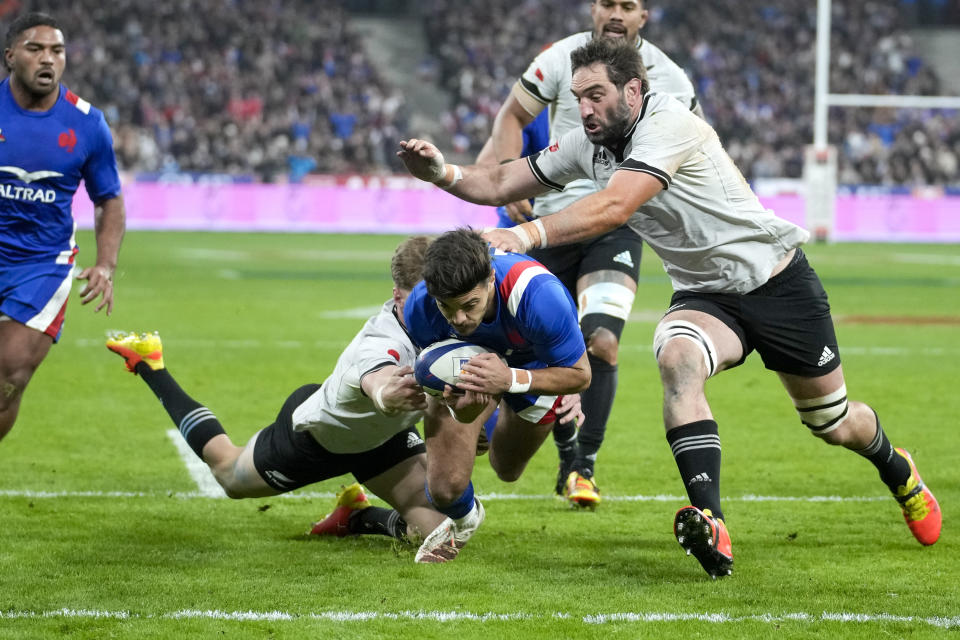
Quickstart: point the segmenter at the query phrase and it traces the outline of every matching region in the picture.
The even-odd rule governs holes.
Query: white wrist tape
[[[383,402],[382,395],[385,385],[381,385],[375,393],[373,400],[375,405],[378,410],[385,415],[392,415],[396,413],[396,410],[388,410],[385,406]]]
[[[532,247],[532,240],[526,230],[522,228],[522,225],[515,225],[517,226],[507,227],[506,230],[514,234],[521,242],[523,246],[521,253],[524,253]]]
[[[539,248],[543,249],[547,247],[547,236],[542,220],[539,218],[535,218],[533,221],[534,226],[536,226],[539,232],[540,238]]]
[[[445,165],[443,171],[443,175],[440,180],[436,181],[434,184],[443,189],[451,189],[458,181],[462,180],[463,176],[462,170],[459,165]],[[443,182],[446,178],[446,167],[449,166],[453,168],[453,176],[449,184],[443,184]]]
[[[525,393],[530,389],[532,382],[532,373],[528,370],[519,370],[515,368],[511,368],[511,384],[507,392],[513,394],[520,394]],[[527,382],[523,383],[518,382],[517,378],[518,371],[523,371],[527,376]]]

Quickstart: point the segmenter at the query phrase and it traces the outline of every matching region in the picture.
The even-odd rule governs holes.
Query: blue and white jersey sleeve
[[[556,276],[551,273],[539,263],[526,256],[495,251],[494,256],[498,290],[502,306],[500,313],[511,315],[517,329],[537,360],[544,366],[569,367],[576,363],[585,351],[585,346],[579,325],[576,307],[569,293]]]
[[[584,353],[585,347],[583,336],[577,321],[577,312],[571,296],[557,278],[534,278],[517,311],[517,323],[523,328],[524,334],[531,344],[538,360],[549,366],[558,367],[568,367],[574,365]]]
[[[109,128],[101,112],[95,112],[96,123],[91,127],[91,151],[82,170],[86,191],[91,201],[97,203],[119,196],[121,192],[121,185],[113,145],[113,139]]]

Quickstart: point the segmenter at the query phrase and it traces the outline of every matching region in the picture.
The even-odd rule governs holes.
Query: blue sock
[[[428,487],[425,482],[425,493],[428,500],[432,506],[440,512],[452,519],[457,520],[465,516],[470,512],[474,505],[475,501],[473,485],[471,481],[459,498],[449,505],[444,506],[440,506],[435,503],[429,491]]]

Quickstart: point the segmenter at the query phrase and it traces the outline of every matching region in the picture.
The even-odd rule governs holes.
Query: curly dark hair
[[[621,91],[631,79],[636,78],[641,80],[642,94],[649,92],[650,86],[642,59],[638,50],[635,46],[608,38],[593,38],[588,43],[570,53],[572,68],[572,72],[576,72],[579,68],[586,67],[596,63],[601,63],[605,66],[609,80]]]
[[[435,239],[426,251],[423,275],[427,291],[433,297],[439,299],[448,299],[464,295],[488,279],[492,270],[491,260],[487,243],[478,232],[468,226],[444,233]]]

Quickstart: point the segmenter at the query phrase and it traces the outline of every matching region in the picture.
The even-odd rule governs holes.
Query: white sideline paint
[[[49,618],[84,618],[125,620],[138,619],[201,619],[239,621],[280,621],[313,620],[339,622],[365,622],[371,620],[425,620],[442,623],[469,621],[481,622],[523,620],[576,619],[566,613],[559,612],[551,615],[540,615],[521,612],[503,613],[476,613],[457,611],[407,611],[395,612],[357,611],[332,611],[304,614],[297,614],[280,611],[257,612],[253,611],[183,610],[157,614],[139,614],[127,611],[111,611],[63,608],[49,611],[0,611],[0,619]],[[815,614],[799,612],[777,614],[763,613],[744,615],[732,615],[724,613],[626,612],[583,616],[579,621],[588,625],[601,625],[615,623],[660,623],[697,621],[715,624],[727,624],[745,622],[760,622],[770,624],[793,622],[812,624],[824,622],[855,623],[920,623],[943,629],[960,628],[960,616],[904,616],[885,613],[870,614],[837,612],[824,612]]]
[[[166,433],[168,437],[173,443],[191,477],[197,485],[200,496],[214,498],[227,498],[226,494],[215,478],[207,465],[199,459],[183,438],[178,429],[169,429]]]
[[[255,339],[232,340],[184,339],[171,338],[164,341],[184,350],[191,348],[216,349],[260,349],[264,348],[277,349],[306,349],[310,348],[343,349],[347,343],[343,341],[309,341],[287,340],[266,341]],[[841,354],[893,357],[921,356],[926,357],[954,357],[960,354],[960,347],[923,347],[915,348],[893,347],[873,347],[841,345]],[[318,318],[324,319],[341,318],[368,318],[376,312],[367,307],[358,309],[317,314]],[[622,352],[650,353],[653,348],[648,344],[631,343],[619,346]],[[103,348],[103,339],[77,338],[74,342],[75,346]]]
[[[0,497],[45,498],[147,498],[170,497],[182,499],[218,498],[226,496],[204,491],[192,492],[150,492],[54,491],[10,490],[0,490]],[[776,502],[821,503],[828,502],[841,503],[884,502],[890,500],[890,496],[767,496],[747,494],[740,496],[723,497],[725,502]],[[676,495],[603,495],[604,502],[675,502],[688,501],[688,497]],[[486,493],[478,492],[478,496],[483,500],[553,501],[558,499],[554,494],[534,494]],[[262,499],[328,499],[336,497],[334,492],[321,492],[299,491]],[[223,491],[212,477],[207,466],[202,466],[218,490]],[[192,451],[186,448],[192,457],[196,459]]]
[[[948,266],[960,266],[960,256],[951,255],[933,254],[895,253],[892,258],[897,262],[912,264],[928,264]]]

